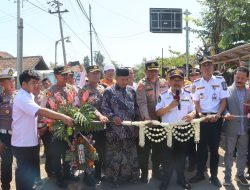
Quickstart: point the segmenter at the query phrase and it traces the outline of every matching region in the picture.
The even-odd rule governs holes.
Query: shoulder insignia
[[[196,89],[199,90],[206,88],[203,86],[199,87]]]
[[[46,96],[49,97],[53,96],[53,93],[51,91],[47,91]]]
[[[188,102],[189,102],[189,98],[185,97],[187,98],[183,97],[185,98],[181,99],[181,101]]]
[[[213,88],[217,88],[221,86],[219,85],[212,85]]]
[[[191,93],[190,88],[190,86],[188,86],[184,88],[184,91],[188,93]]]
[[[160,103],[161,101],[161,96],[159,96],[157,102]]]
[[[201,80],[201,78],[194,80],[194,82],[197,82]]]
[[[105,89],[102,85],[98,85],[97,88],[100,93],[103,94]]]
[[[163,94],[169,91],[167,89],[161,92],[161,94]]]
[[[218,78],[223,79],[223,77],[218,75],[214,77]]]
[[[192,86],[191,92],[194,93],[195,93],[196,89],[196,87],[197,86],[193,85]]]
[[[144,84],[141,82],[140,81],[137,88],[139,92],[140,91],[144,89]]]
[[[222,87],[225,92],[227,89],[227,84],[224,80],[221,84]]]

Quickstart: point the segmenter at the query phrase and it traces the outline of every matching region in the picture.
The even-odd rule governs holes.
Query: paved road
[[[156,180],[152,179],[151,178],[148,184],[137,184],[133,185],[129,184],[125,184],[118,189],[121,190],[157,190],[160,182]],[[89,187],[85,185],[81,181],[76,184],[72,183],[73,184],[69,184],[67,189],[72,190],[107,190],[112,189],[106,185],[105,183],[95,186],[97,187]],[[62,189],[56,187],[55,180],[49,180],[46,178],[46,174],[44,170],[44,159],[41,159],[41,175],[44,182],[44,186],[43,187],[44,190],[60,190]],[[220,188],[217,188],[209,183],[208,179],[210,178],[207,174],[206,176],[206,180],[196,184],[192,184],[192,189],[195,190],[217,190]],[[224,162],[223,157],[224,153],[223,149],[220,149],[220,157],[219,174],[219,178],[223,183],[224,175]],[[250,189],[249,187],[244,187],[239,184],[237,184],[237,182],[233,180],[233,186],[225,188],[226,187],[221,187],[220,190],[246,190]],[[169,185],[169,190],[182,190],[182,188],[177,185],[176,182],[176,178],[177,177],[173,176]],[[188,172],[186,173],[187,179],[190,179],[194,174],[195,173],[190,173]],[[236,172],[235,164],[234,162],[233,169],[233,173],[232,178],[234,177]],[[13,178],[12,186],[11,190],[15,190],[15,186]],[[13,168],[14,169],[15,167],[15,163]],[[151,176],[151,172],[150,170],[150,174]]]

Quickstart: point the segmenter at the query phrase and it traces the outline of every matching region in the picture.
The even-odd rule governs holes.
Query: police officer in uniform
[[[204,117],[211,114],[211,117],[201,122],[200,129],[200,140],[197,147],[197,172],[195,176],[190,179],[190,183],[195,183],[205,179],[204,172],[206,165],[208,151],[208,147],[210,151],[210,174],[211,172],[210,182],[217,187],[221,187],[221,183],[217,176],[218,172],[219,155],[218,152],[219,145],[221,133],[222,123],[222,119],[221,115],[226,107],[226,98],[229,97],[229,93],[227,89],[227,84],[222,76],[214,76],[213,73],[214,68],[212,60],[207,58],[201,62],[201,66],[202,78],[194,81],[192,88],[192,95],[198,115],[201,117]]]
[[[0,83],[3,90],[0,95],[0,143],[1,165],[1,186],[3,190],[10,190],[10,183],[12,179],[12,168],[13,156],[11,148],[11,134],[12,112],[13,100],[16,93],[15,88],[15,80],[16,74],[13,69],[9,68],[4,70],[0,73]]]
[[[161,121],[167,123],[171,123],[182,120],[189,122],[195,117],[196,113],[194,104],[191,97],[191,92],[183,88],[184,84],[184,72],[178,69],[175,69],[170,72],[169,78],[170,76],[170,88],[166,91],[162,92],[158,99],[156,107],[156,114],[161,117]],[[171,148],[165,146],[164,157],[166,163],[166,167],[165,176],[161,183],[160,190],[166,190],[167,188],[173,172],[173,169],[175,169],[177,173],[177,183],[186,190],[191,188],[190,184],[186,180],[184,175],[185,167],[185,160],[187,151],[189,147],[189,140],[185,142],[181,142],[177,140],[173,137],[173,144]],[[179,133],[188,132],[187,130],[180,130]]]
[[[188,151],[188,156],[187,154],[188,160],[188,166],[187,171],[189,172],[193,172],[195,170],[196,166],[196,145],[194,141],[190,141],[190,145]],[[201,78],[201,76],[200,69],[196,68],[191,68],[189,71],[189,81],[193,83],[196,80],[200,78]],[[192,84],[185,86],[185,89],[191,92],[192,88]]]
[[[137,102],[142,120],[159,120],[155,113],[155,108],[157,101],[157,99],[161,92],[167,89],[167,84],[166,80],[158,76],[159,72],[159,64],[155,61],[148,61],[145,65],[145,69],[146,77],[139,81],[137,89],[136,88]],[[148,164],[150,152],[152,148],[152,158],[151,156],[152,164],[152,173],[153,177],[159,177],[159,167],[161,163],[162,156],[161,155],[164,142],[160,143],[156,143],[152,142],[145,136],[145,145],[142,149],[140,146],[138,151],[141,170],[141,180],[144,184],[148,182]]]
[[[57,178],[57,183],[59,187],[66,187],[65,181],[63,180],[70,180],[75,181],[79,179],[74,176],[74,175],[70,173],[70,167],[69,162],[65,161],[66,150],[70,149],[69,148],[67,142],[59,139],[53,136],[50,140],[51,140],[50,144],[52,152],[51,157],[45,159],[50,159],[52,160],[53,172],[55,172],[56,180]],[[57,81],[57,83],[53,85],[48,89],[47,96],[54,96],[54,94],[58,92],[66,99],[67,99],[67,91],[73,91],[76,93],[74,88],[70,85],[66,84],[67,78],[68,73],[72,72],[67,68],[63,66],[58,66],[54,68],[54,74]],[[48,102],[46,107],[50,108]],[[61,160],[63,160],[63,162],[61,165]],[[63,169],[63,176],[62,173],[62,167]]]
[[[90,66],[86,68],[88,80],[88,84],[86,84],[83,88],[79,90],[78,95],[79,99],[82,105],[83,104],[87,102],[83,102],[82,97],[83,95],[87,90],[89,95],[86,101],[95,108],[94,112],[97,118],[97,120],[99,120],[104,124],[108,122],[109,121],[107,117],[102,115],[100,111],[100,108],[103,94],[105,89],[102,85],[98,84],[100,80],[100,69],[98,66],[94,65],[95,66]],[[97,131],[99,132],[94,132],[92,133],[95,141],[94,145],[97,151],[99,157],[98,161],[95,162],[95,178],[98,180],[102,180],[102,175],[101,177],[102,172],[102,168],[104,164],[105,154],[105,144],[106,140],[105,135],[105,131]]]

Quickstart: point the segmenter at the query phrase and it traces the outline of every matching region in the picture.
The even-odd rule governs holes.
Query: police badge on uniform
[[[203,93],[200,93],[200,99],[204,99],[204,97]]]
[[[221,85],[224,91],[227,90],[227,83],[225,81],[221,83]]]
[[[191,92],[194,93],[195,93],[196,89],[196,86],[194,85],[193,84]]]
[[[161,96],[159,96],[158,99],[158,103],[162,102],[161,101]]]

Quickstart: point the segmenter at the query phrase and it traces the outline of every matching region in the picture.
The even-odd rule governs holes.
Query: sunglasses
[[[197,76],[201,74],[198,73],[193,73],[195,74],[190,74],[190,76]]]

